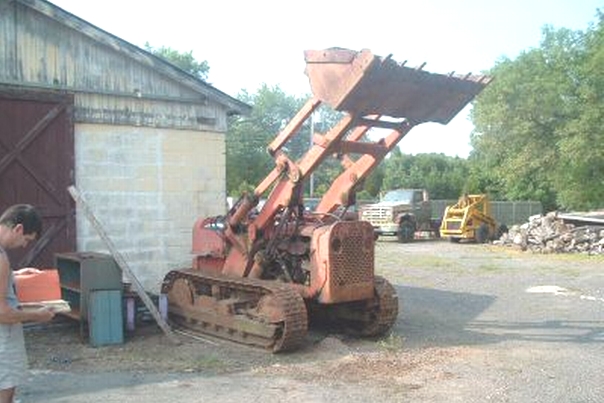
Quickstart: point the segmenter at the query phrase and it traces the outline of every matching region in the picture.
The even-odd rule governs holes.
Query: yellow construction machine
[[[457,203],[446,207],[441,224],[440,231],[441,236],[448,238],[452,242],[458,242],[462,240],[473,241],[478,243],[482,243],[499,238],[506,229],[504,225],[499,225],[491,213],[491,205],[487,194],[474,194],[472,195],[464,194]]]

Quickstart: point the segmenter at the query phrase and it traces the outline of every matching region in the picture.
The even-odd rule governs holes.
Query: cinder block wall
[[[158,292],[164,275],[171,269],[191,266],[191,229],[197,217],[224,214],[226,208],[225,181],[225,141],[223,133],[87,124],[75,124],[75,183],[105,231],[148,291]],[[77,212],[77,246],[79,251],[109,252],[96,230],[82,213]]]

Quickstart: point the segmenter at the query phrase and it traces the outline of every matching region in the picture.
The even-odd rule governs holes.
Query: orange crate
[[[15,285],[17,296],[20,302],[36,302],[53,300],[57,300],[61,299],[61,294],[58,271],[57,269],[41,269],[41,273],[15,275]]]

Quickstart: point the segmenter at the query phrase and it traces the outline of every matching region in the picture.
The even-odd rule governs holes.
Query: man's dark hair
[[[42,232],[42,220],[37,210],[32,206],[28,204],[18,204],[10,207],[0,216],[0,224],[12,228],[19,224],[23,225],[23,234],[28,235],[34,233],[38,238]]]

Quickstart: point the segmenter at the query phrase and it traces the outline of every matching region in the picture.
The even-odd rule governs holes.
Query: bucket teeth
[[[375,114],[397,118],[405,118],[415,124],[426,122],[434,122],[446,124],[470,102],[491,81],[490,77],[482,75],[437,74],[423,70],[425,63],[416,68],[406,67],[405,62],[399,63],[388,57],[383,58],[372,54],[369,50],[355,51],[337,48],[318,51],[309,50],[305,52],[306,70],[314,96],[327,103],[334,109],[358,116],[363,116]]]

